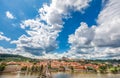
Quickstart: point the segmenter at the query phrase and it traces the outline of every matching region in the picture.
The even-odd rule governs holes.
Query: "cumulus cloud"
[[[98,17],[97,22],[98,25],[89,27],[86,23],[82,22],[81,23],[80,27],[78,27],[74,33],[70,35],[69,34],[68,42],[70,45],[70,50],[61,54],[54,52],[55,49],[59,47],[57,39],[63,27],[64,21],[62,20],[68,18],[72,17],[70,13],[72,11],[76,11],[83,12],[85,8],[86,8],[89,6],[89,2],[92,0],[52,0],[50,4],[44,4],[42,8],[39,9],[39,16],[34,19],[29,19],[24,21],[20,24],[21,28],[25,30],[27,34],[26,35],[24,34],[19,37],[18,40],[11,41],[12,44],[16,44],[17,46],[17,48],[13,50],[11,49],[6,49],[2,47],[0,47],[0,52],[3,53],[8,53],[21,55],[29,57],[38,58],[60,58],[63,56],[65,56],[71,58],[75,58],[94,59],[109,59],[107,58],[116,59],[120,59],[120,30],[119,32],[120,26],[120,11],[119,7],[120,5],[120,1],[118,0],[108,0],[110,1],[103,0],[102,4],[103,3],[105,3]],[[10,39],[4,36],[3,37],[3,33],[0,33],[0,40],[4,40],[9,41]],[[6,15],[7,17],[11,19],[14,19],[14,16],[8,11],[7,10]]]
[[[93,25],[90,29],[86,23],[82,22],[80,27],[77,29],[76,30],[74,34],[70,35],[69,36],[68,43],[72,44],[71,47],[83,48],[87,48],[91,47],[91,41],[93,40],[94,36],[94,31],[96,27],[94,26]]]
[[[10,19],[14,19],[15,18],[11,12],[7,11],[6,12],[6,17]]]
[[[2,32],[0,32],[0,40],[10,41],[11,39],[3,35],[5,34]]]
[[[107,58],[116,59],[120,59],[120,30],[119,32],[120,26],[120,11],[119,7],[120,5],[120,1],[118,0],[109,0],[103,8],[103,9],[100,13],[97,20],[98,26],[94,27],[93,26],[89,28],[86,23],[81,23],[81,26],[77,29],[76,30],[74,34],[70,35],[68,41],[71,45],[71,46],[70,50],[66,54],[66,56],[72,56],[74,58],[86,58],[91,59],[89,58],[98,59],[100,58],[105,59],[109,59]],[[86,47],[88,48],[85,48]]]
[[[60,33],[61,25],[55,25],[49,26],[42,24],[36,20],[37,21],[33,20],[26,20],[26,22],[25,20],[21,26],[23,28],[27,27],[28,26],[31,28],[27,30],[26,31],[29,36],[25,35],[22,35],[17,41],[13,41],[10,43],[16,43],[18,48],[24,49],[26,52],[29,52],[36,55],[42,55],[55,49],[56,47],[57,49],[57,43],[56,39],[58,36],[59,31]]]
[[[81,58],[82,59],[120,59],[120,48],[116,48],[104,47],[95,47],[91,48],[79,48],[73,49],[71,48],[68,52],[63,55],[64,56],[75,59]]]
[[[32,54],[28,52],[23,52],[25,51],[18,48],[16,49],[6,48],[0,47],[0,54],[7,54],[20,55],[26,57],[32,58],[35,59],[33,58],[42,59],[59,59],[63,57],[63,54],[55,53],[49,53],[42,56],[37,56]]]
[[[99,26],[99,28],[98,26],[95,32],[97,34],[95,35],[94,44],[97,46],[102,46],[100,47],[104,46],[103,47],[107,46],[112,47],[120,47],[120,42],[119,44],[120,40],[120,30],[119,32],[120,26],[120,9],[118,8],[120,5],[120,1],[116,0],[112,1],[114,0],[109,0],[109,1],[106,5],[104,9],[103,9],[99,15],[97,22],[98,22]]]
[[[25,57],[36,58],[41,58],[39,57],[38,57],[26,52],[25,54],[25,52],[18,49],[5,48],[1,47],[0,48],[0,54],[7,54],[20,55]]]
[[[80,12],[84,10],[85,8],[89,6],[89,2],[92,0],[74,0],[76,1],[70,0],[52,0],[50,4],[51,5],[45,4],[44,4],[42,8],[39,9],[39,16],[34,19],[29,19],[22,22],[20,26],[21,26],[21,28],[25,30],[27,34],[28,35],[23,35],[17,40],[15,40],[10,43],[15,44],[17,45],[17,49],[21,50],[25,52],[32,53],[30,54],[41,56],[48,57],[53,55],[54,57],[58,55],[53,53],[52,53],[57,47],[58,49],[58,44],[57,37],[59,36],[59,32],[61,32],[64,23],[62,19],[65,19],[70,17],[70,12],[73,11],[80,11]]]
[[[64,54],[68,57],[73,58],[82,58],[89,59],[90,58],[90,54],[94,51],[94,49],[91,43],[94,38],[95,34],[95,31],[96,27],[95,26],[91,26],[90,29],[87,24],[83,22],[81,24],[76,30],[74,34],[69,35],[68,42],[68,43],[72,44],[70,46],[70,51],[69,49],[68,53]]]
[[[41,7],[39,10],[39,11],[41,19],[44,20],[49,24],[62,24],[65,23],[61,20],[66,17],[68,18],[70,15],[70,11],[81,11],[79,12],[84,11],[85,8],[89,6],[89,2],[92,0],[52,0],[52,3],[49,5],[44,4],[42,9]]]
[[[6,53],[5,54],[11,54],[11,53],[13,50],[10,49],[5,49],[6,48],[0,47],[0,54]],[[12,53],[13,54],[13,53]]]

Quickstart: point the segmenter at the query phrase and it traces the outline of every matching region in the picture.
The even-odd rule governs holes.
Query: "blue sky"
[[[41,1],[35,0],[30,0],[32,1],[26,0],[22,0],[24,1],[19,0],[15,1],[17,0],[10,0],[12,1],[6,0],[1,0],[0,3],[0,22],[1,20],[0,25],[0,31],[3,32],[4,32],[4,34],[8,37],[9,37],[13,40],[19,39],[17,38],[19,37],[23,34],[26,34],[26,32],[20,28],[20,24],[23,20],[35,18],[36,17],[38,13],[38,9],[43,6],[41,5],[44,3],[48,3],[51,1],[47,0],[39,0]],[[9,42],[1,41],[0,40],[0,45],[6,48],[14,48],[17,46],[9,44]],[[6,11],[10,11],[15,17],[15,19],[12,19],[12,20],[6,17]]]
[[[70,0],[66,1],[57,0],[59,1],[53,0],[4,0],[0,0],[0,46],[2,49],[1,51],[5,51],[3,49],[7,49],[14,50],[14,52],[19,51],[24,52],[23,54],[19,53],[16,53],[22,55],[28,53],[32,54],[30,55],[49,57],[49,56],[54,57],[66,55],[66,57],[70,57],[77,58],[77,57],[94,58],[91,53],[97,54],[101,54],[101,57],[97,57],[97,55],[96,54],[96,58],[107,58],[113,55],[116,59],[115,55],[119,53],[112,53],[113,50],[119,52],[119,48],[120,44],[118,43],[120,39],[119,37],[118,30],[114,30],[120,28],[118,27],[119,21],[116,21],[117,18],[119,20],[119,9],[115,6],[119,6],[119,1],[115,0],[116,1],[108,0],[78,0],[74,1]],[[116,18],[111,21],[109,20],[112,18]],[[108,22],[112,22],[110,23],[108,25]],[[113,12],[109,11],[113,10]]]
[[[79,11],[70,13],[72,14],[72,18],[71,18],[64,20],[65,22],[64,27],[61,33],[60,32],[60,37],[59,35],[58,40],[60,40],[60,50],[62,47],[63,50],[61,51],[66,50],[66,47],[68,49],[69,48],[68,44],[67,40],[68,42],[68,35],[69,35],[75,32],[76,29],[80,26],[80,22],[86,22],[89,26],[96,25],[96,20],[98,15],[100,11],[102,6],[101,7],[102,3],[101,4],[102,0],[94,0],[89,4],[92,5],[88,7],[85,11],[85,13],[80,13]]]
[[[41,1],[34,0],[28,1],[30,0],[22,0],[24,1],[19,0],[15,1],[17,0],[8,1],[10,0],[1,0],[0,3],[1,3],[0,7],[1,7],[0,11],[1,15],[0,14],[1,19],[0,17],[1,23],[0,21],[1,28],[0,26],[0,31],[4,32],[4,34],[8,37],[9,37],[13,40],[15,40],[23,34],[26,34],[25,31],[20,28],[20,24],[23,20],[35,18],[38,14],[38,10],[44,3],[48,3],[49,5],[50,1],[51,0],[39,0]],[[62,50],[62,51],[67,49],[69,48],[67,40],[68,40],[68,35],[69,35],[75,32],[75,28],[76,30],[79,26],[81,21],[82,22],[86,22],[89,26],[94,25],[96,25],[96,19],[98,14],[99,14],[101,6],[101,0],[93,0],[90,4],[91,6],[86,9],[85,12],[86,13],[80,13],[79,11],[75,12],[71,12],[71,14],[72,18],[66,19],[64,19],[65,25],[64,23],[64,27],[58,38],[59,44],[59,49],[56,51]],[[6,48],[14,48],[17,46],[9,44],[8,42],[2,41],[1,41],[0,45]],[[5,14],[6,11],[10,11],[15,17],[15,19],[11,19],[13,20],[7,18]]]

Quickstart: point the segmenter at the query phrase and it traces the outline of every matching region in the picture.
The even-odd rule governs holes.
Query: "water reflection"
[[[54,74],[53,78],[71,78],[71,76],[72,75],[63,73],[59,73],[55,75]]]
[[[57,73],[52,73],[53,77],[54,78],[120,78],[120,74],[88,74],[74,73],[65,73],[59,72]],[[17,72],[15,73],[0,73],[0,78],[37,78],[38,77],[38,73],[25,73]]]

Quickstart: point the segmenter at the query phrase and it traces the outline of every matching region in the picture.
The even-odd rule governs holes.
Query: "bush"
[[[69,69],[72,71],[70,72],[74,72],[74,70],[73,66],[69,66]]]
[[[107,66],[100,66],[99,69],[100,73],[106,73],[107,71]]]
[[[25,66],[21,68],[21,71],[26,71],[27,70],[27,66]]]
[[[117,67],[111,67],[110,70],[110,72],[115,73],[119,72],[118,71]]]
[[[5,69],[6,65],[6,63],[1,63],[0,66],[0,71],[3,71]]]
[[[5,67],[4,65],[0,65],[0,71],[2,71],[6,68]]]

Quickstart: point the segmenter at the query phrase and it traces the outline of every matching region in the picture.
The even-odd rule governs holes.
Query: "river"
[[[72,73],[66,73],[58,72],[56,73],[52,73],[53,77],[54,78],[120,78],[120,74],[84,74],[78,73],[74,73],[70,74]],[[38,74],[36,73],[23,73],[17,72],[19,73],[15,72],[17,73],[0,73],[0,78],[37,78],[38,76]]]

